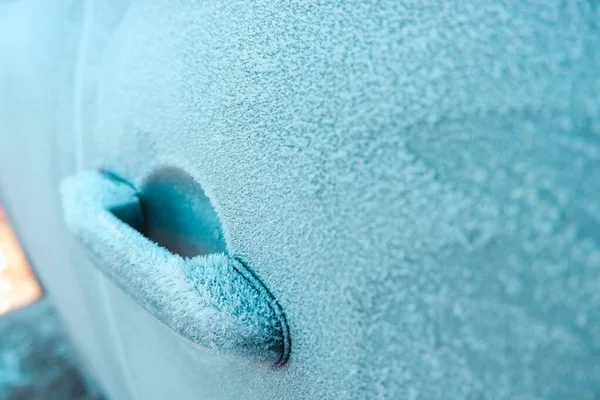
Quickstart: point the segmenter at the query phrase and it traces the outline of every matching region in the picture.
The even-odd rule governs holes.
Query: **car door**
[[[114,399],[250,399],[453,398],[594,399],[600,391],[598,265],[598,126],[598,10],[583,0],[564,8],[561,2],[499,4],[382,2],[90,1],[20,1],[3,4],[2,66],[0,173],[4,202],[86,365]],[[172,312],[194,313],[198,309],[158,294],[180,292],[150,275],[134,275],[137,268],[190,264],[192,259],[221,253],[248,269],[244,279],[259,283],[285,316],[289,358],[276,362],[221,352],[194,342]],[[98,212],[106,191],[125,192],[143,213],[144,229]],[[231,332],[217,326],[211,333],[223,339]]]

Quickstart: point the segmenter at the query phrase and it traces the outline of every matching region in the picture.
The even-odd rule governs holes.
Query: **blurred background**
[[[104,399],[97,387],[83,372],[78,363],[76,355],[59,321],[43,291],[11,225],[5,210],[0,206],[0,400],[9,399],[58,399],[91,399],[97,400]]]

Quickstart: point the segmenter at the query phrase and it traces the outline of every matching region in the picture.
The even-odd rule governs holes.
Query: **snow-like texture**
[[[172,253],[146,238],[132,226],[143,224],[142,210],[137,191],[126,183],[104,173],[88,171],[66,179],[62,185],[63,205],[66,224],[74,236],[82,243],[92,256],[96,266],[154,316],[192,343],[221,355],[245,357],[260,361],[266,361],[279,365],[288,360],[290,343],[285,318],[279,306],[267,290],[242,263],[223,254],[213,254],[184,258]]]
[[[596,400],[600,393],[600,56],[600,6],[591,0],[379,0],[202,0],[30,0],[3,2],[0,108],[0,176],[8,205],[44,280],[78,341],[115,399],[443,399]],[[153,172],[170,166],[185,171],[204,188],[222,222],[228,254],[248,262],[284,308],[294,343],[289,363],[279,369],[214,358],[185,343],[100,276],[72,244],[59,218],[58,181],[84,168],[107,168],[140,187]]]

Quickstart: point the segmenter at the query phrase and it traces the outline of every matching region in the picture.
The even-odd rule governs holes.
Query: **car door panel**
[[[36,1],[11,9],[20,19],[39,23],[33,34],[12,26],[41,57],[37,65],[14,41],[5,52],[15,58],[0,68],[15,79],[3,81],[0,112],[5,128],[16,135],[2,144],[0,162],[4,197],[32,258],[92,371],[100,378],[110,396],[117,399],[210,398],[284,399],[399,398],[595,398],[600,390],[598,327],[598,197],[597,136],[599,124],[596,46],[600,43],[596,9],[581,0],[567,10],[557,2],[500,5],[451,2],[443,6],[392,2],[249,2],[87,1],[70,14],[58,7],[43,18],[38,10],[52,10]],[[63,226],[58,191],[61,180],[84,170],[106,170],[141,190],[162,170],[189,177],[203,194],[171,201],[198,211],[200,196],[209,199],[220,221],[227,253],[244,261],[272,292],[286,314],[292,340],[292,354],[286,366],[274,367],[215,355],[191,345],[150,314],[102,274]],[[171,204],[157,205],[153,213],[169,215]],[[60,51],[70,33],[80,40]],[[67,14],[75,21],[72,30],[64,29]],[[185,234],[194,235],[193,216]]]

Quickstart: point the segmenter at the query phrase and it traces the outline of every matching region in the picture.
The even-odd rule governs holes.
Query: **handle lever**
[[[289,332],[285,316],[278,302],[256,275],[239,260],[220,253],[184,258],[170,252],[145,237],[135,229],[143,225],[142,204],[136,190],[129,184],[109,174],[93,171],[86,171],[65,179],[61,187],[65,222],[68,229],[87,250],[94,264],[113,282],[151,314],[181,336],[196,345],[217,354],[244,358],[281,365],[288,360],[290,349]]]

